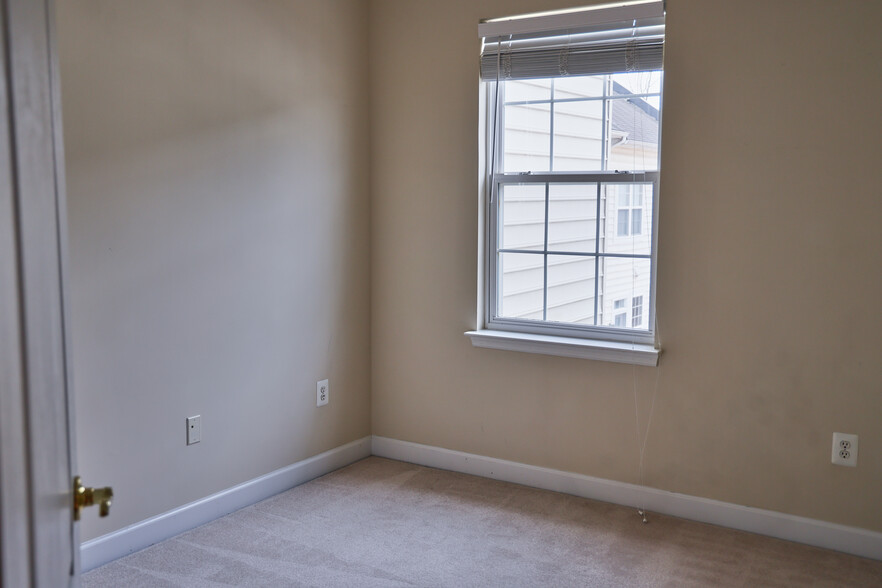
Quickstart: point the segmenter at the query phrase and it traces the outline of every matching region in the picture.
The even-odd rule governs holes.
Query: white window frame
[[[496,171],[484,187],[482,199],[486,220],[481,265],[484,269],[481,299],[482,318],[478,329],[467,333],[475,346],[656,366],[659,352],[654,325],[657,276],[657,227],[659,195],[659,171],[622,172],[611,170],[586,173],[556,172],[532,173]],[[646,255],[630,255],[603,251],[599,257],[637,257],[650,259],[650,283],[648,301],[644,300],[643,319],[648,328],[643,330],[596,325],[587,325],[509,318],[496,315],[496,307],[499,299],[497,268],[499,233],[499,188],[507,184],[552,184],[558,182],[596,184],[599,194],[604,184],[643,183],[652,185],[650,254]],[[501,170],[503,124],[494,123],[495,114],[504,102],[503,91],[497,92],[496,82],[483,81],[486,91],[482,97],[488,110],[484,114],[487,159],[483,163],[494,170]],[[497,134],[496,162],[491,161],[494,128]],[[553,255],[546,246],[538,255]],[[642,218],[641,232],[646,231],[646,219]],[[662,109],[660,103],[659,118],[660,126]],[[648,209],[644,199],[642,210]],[[629,213],[629,233],[632,219]]]
[[[655,334],[653,329],[639,330],[600,325],[584,325],[503,317],[498,315],[497,306],[499,301],[498,252],[508,252],[497,246],[500,238],[498,223],[500,213],[498,191],[501,185],[569,183],[597,184],[599,194],[604,183],[621,184],[630,181],[641,184],[653,184],[653,208],[657,211],[659,172],[622,173],[610,171],[586,173],[554,172],[524,175],[517,173],[497,173],[492,187],[493,193],[488,212],[490,226],[487,239],[487,264],[486,329],[610,341],[638,343],[646,345],[655,345]],[[653,314],[656,277],[656,223],[652,223],[653,232],[649,254],[602,253],[596,256],[582,255],[594,258],[630,258],[650,260],[650,294],[649,322]],[[565,252],[536,251],[535,255],[565,255]]]

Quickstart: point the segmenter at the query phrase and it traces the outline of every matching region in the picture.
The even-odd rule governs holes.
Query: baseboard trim
[[[81,567],[84,572],[221,517],[369,456],[371,452],[372,438],[368,436],[330,450],[159,515],[83,543],[81,547]]]
[[[371,449],[373,455],[430,467],[470,474],[632,507],[639,505],[650,511],[760,534],[875,559],[882,560],[882,533],[828,522],[651,488],[493,458],[373,435]]]

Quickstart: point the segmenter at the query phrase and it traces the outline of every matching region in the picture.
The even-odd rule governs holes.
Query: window
[[[619,327],[625,327],[627,319],[627,314],[623,312],[615,313],[614,322],[614,326]],[[616,299],[613,306],[615,310],[624,309],[625,307],[625,299]]]
[[[632,299],[632,311],[631,315],[632,317],[631,325],[634,329],[640,327],[642,322],[643,302],[643,296],[637,296]]]
[[[486,330],[653,345],[655,253],[655,217],[658,189],[664,19],[662,2],[653,1],[482,23],[484,43],[481,60],[482,81],[487,93],[487,171],[489,232],[487,242]],[[631,321],[626,320],[625,299],[632,299]],[[643,321],[643,299],[649,300],[649,320]]]
[[[638,236],[642,234],[642,193],[633,191],[633,186],[627,185],[621,185],[618,197],[617,220],[617,236],[621,237],[634,236]]]

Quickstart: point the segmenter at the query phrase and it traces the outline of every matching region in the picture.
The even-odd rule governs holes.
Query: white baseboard
[[[628,506],[640,505],[651,511],[830,549],[865,557],[882,560],[882,533],[791,515],[546,468],[382,437],[374,436],[357,440],[157,516],[83,543],[81,547],[81,567],[84,572],[211,521],[371,455],[379,456],[436,468],[476,475]]]
[[[371,452],[371,437],[365,437],[288,466],[154,517],[83,543],[81,547],[81,567],[84,572],[216,519],[369,456]]]
[[[650,511],[760,534],[875,559],[882,560],[882,533],[766,510],[593,477],[382,437],[372,436],[372,454],[378,456],[436,468],[470,474],[632,507],[641,506]]]

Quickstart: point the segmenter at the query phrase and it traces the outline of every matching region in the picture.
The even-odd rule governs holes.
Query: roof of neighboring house
[[[658,144],[659,111],[640,97],[631,97],[612,101],[612,126],[613,130],[625,133],[628,140],[654,144]],[[613,95],[628,95],[633,93],[617,82],[613,82]]]

